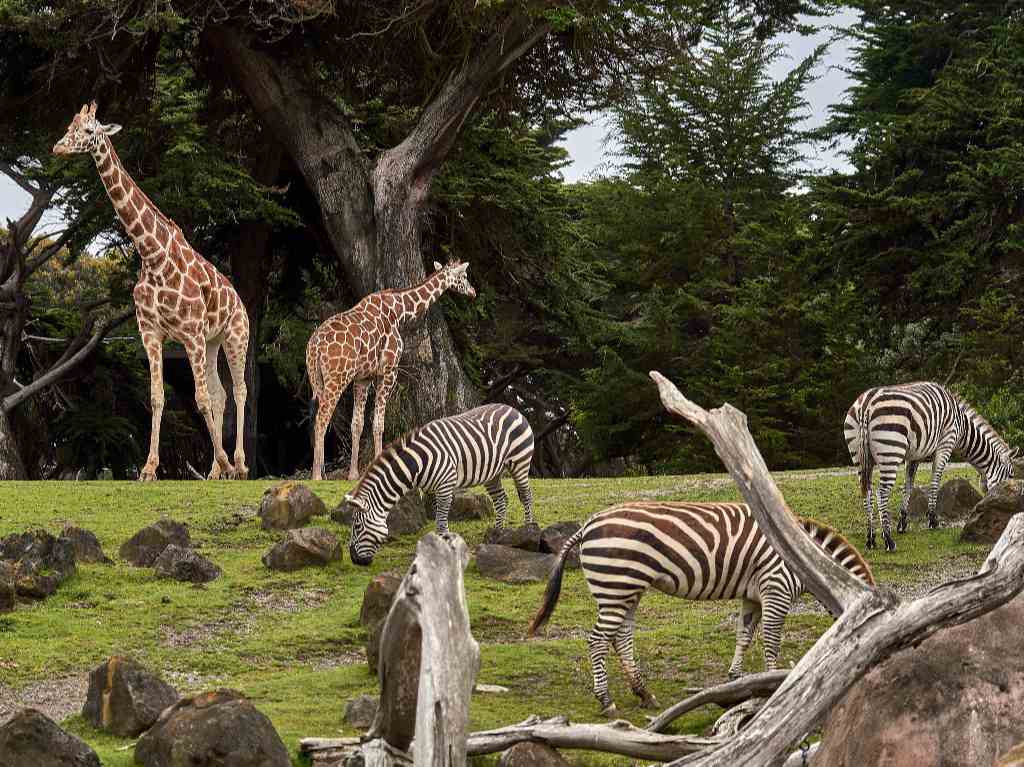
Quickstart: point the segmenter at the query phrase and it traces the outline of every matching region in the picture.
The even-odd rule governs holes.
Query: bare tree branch
[[[652,732],[662,732],[669,724],[690,711],[707,704],[732,705],[753,697],[762,697],[773,693],[789,674],[788,669],[751,674],[701,691],[671,706],[651,721],[646,729]]]

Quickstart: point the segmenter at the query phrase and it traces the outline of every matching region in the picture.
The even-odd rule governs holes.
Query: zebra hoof
[[[604,707],[601,712],[602,716],[609,718],[615,718],[618,714],[617,706],[613,703],[610,703]]]

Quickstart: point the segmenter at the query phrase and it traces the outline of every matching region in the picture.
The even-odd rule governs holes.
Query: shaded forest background
[[[1024,201],[1024,7],[1018,3],[970,3],[940,10],[927,2],[856,2],[851,91],[837,98],[825,128],[804,132],[804,93],[825,51],[820,48],[776,82],[768,70],[786,52],[772,37],[812,14],[827,17],[837,6],[788,3],[590,2],[288,2],[138,3],[125,0],[77,0],[56,6],[32,0],[0,0],[0,169],[33,195],[33,207],[6,227],[0,250],[0,457],[30,478],[134,476],[145,459],[149,425],[149,376],[132,316],[123,322],[138,264],[88,158],[59,162],[49,151],[81,104],[96,97],[101,121],[125,125],[113,143],[136,181],[239,289],[253,324],[249,463],[259,475],[308,469],[311,459],[304,345],[316,324],[377,288],[408,284],[434,260],[467,259],[478,300],[443,299],[420,331],[434,355],[403,360],[396,406],[388,410],[388,439],[424,419],[479,402],[508,402],[526,413],[540,441],[533,468],[538,476],[708,471],[719,467],[705,440],[665,420],[646,371],[657,368],[704,406],[728,401],[747,413],[753,435],[772,469],[846,464],[841,422],[857,393],[873,385],[924,379],[946,382],[979,408],[1013,445],[1024,444],[1024,387],[1019,348]],[[210,462],[208,437],[193,404],[192,377],[178,347],[168,344],[161,470],[166,477],[187,477]],[[564,184],[562,137],[594,109],[608,114],[623,155],[602,177]],[[814,144],[849,144],[851,171],[808,175],[803,160]],[[338,406],[328,463],[346,462],[351,396]],[[39,214],[56,207],[70,227],[40,238]],[[83,361],[50,382],[42,378],[95,338]],[[382,187],[382,170],[410,158],[409,173]],[[338,153],[316,163],[315,133]]]

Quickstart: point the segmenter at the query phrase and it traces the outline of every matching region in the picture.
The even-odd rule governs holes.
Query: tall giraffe
[[[159,458],[159,435],[164,402],[162,366],[162,343],[167,336],[183,344],[195,379],[196,402],[211,435],[214,457],[209,478],[247,478],[244,450],[244,409],[247,393],[244,374],[250,328],[245,308],[229,281],[188,244],[178,225],[162,214],[124,169],[108,137],[121,130],[121,125],[98,123],[94,101],[74,116],[64,137],[52,148],[55,155],[91,154],[107,192],[142,261],[138,283],[133,292],[139,329],[150,366],[152,422],[149,457],[138,479],[155,481]],[[237,417],[234,467],[222,446],[223,422],[226,395],[217,370],[218,356],[222,345],[229,365]]]
[[[401,325],[422,316],[447,288],[475,299],[476,293],[467,278],[468,263],[452,261],[443,267],[434,261],[435,272],[420,284],[404,290],[384,290],[368,295],[348,311],[334,315],[318,327],[308,342],[306,357],[307,370],[317,408],[314,429],[314,452],[312,479],[321,480],[324,460],[324,438],[338,401],[347,386],[354,381],[351,432],[352,445],[349,479],[358,479],[358,450],[370,384],[375,380],[377,385],[373,430],[375,456],[382,450],[384,412],[397,378],[397,367],[403,351]]]

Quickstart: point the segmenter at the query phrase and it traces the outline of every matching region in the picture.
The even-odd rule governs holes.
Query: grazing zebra
[[[354,564],[368,565],[388,535],[387,516],[390,509],[411,489],[420,488],[434,491],[437,532],[446,533],[448,529],[447,517],[455,489],[483,484],[494,503],[497,527],[504,527],[508,499],[501,483],[501,474],[508,468],[524,508],[526,524],[533,523],[532,496],[528,477],[534,446],[533,431],[524,416],[507,405],[491,404],[475,408],[458,415],[434,420],[416,429],[387,446],[365,471],[355,488],[344,499],[355,507],[351,529],[350,556]]]
[[[919,382],[868,389],[859,396],[848,411],[844,426],[844,433],[853,463],[859,467],[860,484],[867,518],[867,549],[876,548],[871,501],[872,470],[877,463],[880,475],[877,493],[877,509],[886,550],[895,551],[888,506],[899,465],[906,460],[906,479],[897,532],[906,532],[908,505],[916,471],[921,460],[932,458],[932,478],[928,499],[929,528],[937,528],[936,501],[942,475],[953,451],[957,451],[978,471],[983,492],[1012,476],[1015,453],[974,408],[937,383]]]
[[[588,640],[595,693],[606,717],[617,713],[608,690],[606,659],[610,643],[618,655],[630,687],[646,707],[657,706],[634,660],[633,638],[637,605],[644,592],[651,586],[667,594],[693,600],[744,599],[738,620],[735,652],[729,671],[730,678],[740,675],[742,658],[763,615],[764,659],[767,671],[776,668],[784,619],[794,601],[804,591],[803,584],[770,545],[746,505],[734,503],[629,502],[595,513],[563,546],[549,580],[543,602],[527,632],[530,637],[549,620],[559,597],[566,557],[577,544],[581,544],[581,564],[587,584],[598,605],[598,618]],[[800,519],[804,529],[835,561],[869,584],[875,583],[869,566],[853,546],[832,529],[810,519]]]

